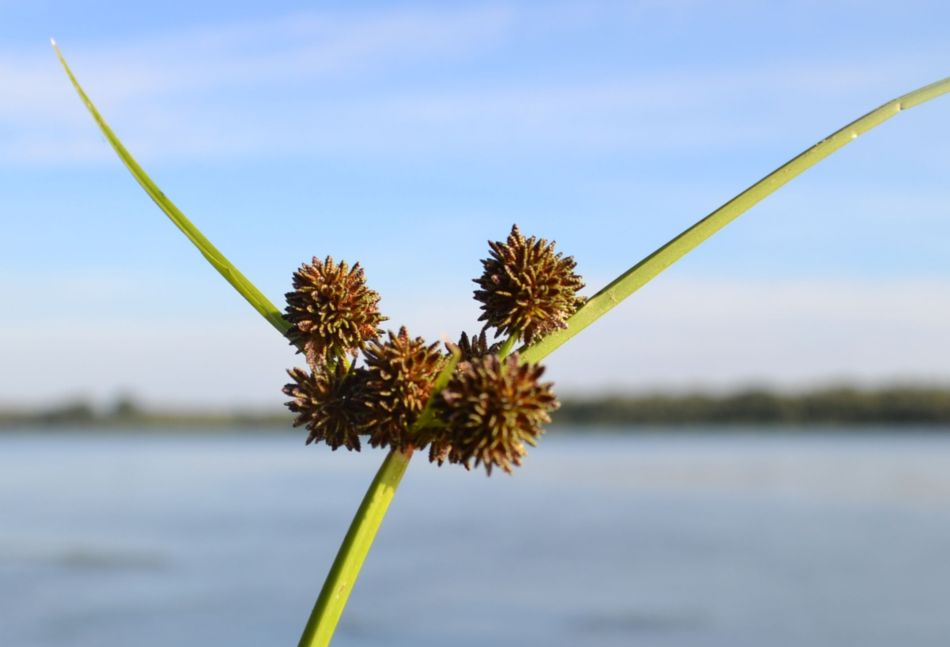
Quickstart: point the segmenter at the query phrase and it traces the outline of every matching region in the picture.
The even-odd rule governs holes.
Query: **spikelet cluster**
[[[478,320],[485,321],[485,328],[495,328],[497,335],[516,335],[528,343],[555,330],[566,328],[566,321],[585,301],[576,293],[585,286],[575,271],[576,263],[573,258],[554,251],[555,243],[533,237],[525,238],[515,224],[506,241],[489,241],[490,256],[482,261],[484,273],[474,281],[480,288],[473,293],[483,312]]]
[[[411,338],[403,326],[396,335],[389,331],[386,341],[373,341],[366,347],[365,358],[369,389],[374,397],[367,404],[367,426],[370,444],[375,447],[389,446],[399,450],[406,450],[414,445],[409,433],[430,397],[434,380],[444,360],[437,343],[428,346],[422,337]]]
[[[288,336],[305,354],[310,370],[298,368],[288,371],[292,381],[283,388],[296,425],[308,429],[307,442],[359,451],[364,438],[372,447],[388,447],[405,453],[428,446],[430,461],[484,467],[488,475],[496,468],[508,473],[521,464],[528,447],[535,444],[558,404],[550,382],[542,382],[543,367],[521,363],[517,352],[503,358],[502,344],[488,342],[486,329],[530,343],[564,325],[584,300],[576,295],[583,286],[572,259],[554,251],[554,244],[534,237],[525,238],[515,225],[505,242],[492,242],[475,295],[482,304],[484,327],[477,335],[462,334],[457,344],[446,343],[448,355],[420,337],[411,337],[405,327],[381,337],[380,323],[385,320],[378,310],[379,295],[367,287],[361,266],[334,263],[331,258],[302,265],[293,276],[294,290],[287,294],[286,319],[292,324]],[[451,375],[447,358],[457,355],[458,363]]]
[[[534,446],[543,431],[543,425],[550,422],[550,412],[559,407],[550,382],[539,381],[545,369],[537,365],[521,364],[516,353],[503,359],[495,355],[488,355],[460,364],[457,372],[440,395],[439,407],[448,438],[442,440],[441,454],[448,462],[461,464],[467,468],[472,464],[484,466],[489,475],[495,466],[508,473],[521,464],[527,445]]]
[[[288,372],[293,381],[284,387],[283,392],[292,399],[286,405],[295,414],[294,427],[305,426],[309,432],[306,444],[322,440],[335,451],[340,445],[349,450],[360,450],[359,432],[366,424],[368,391],[366,387],[367,372],[362,369],[350,370],[342,362],[338,362],[332,368],[324,366],[322,370],[311,372],[296,367]]]
[[[293,276],[293,291],[286,294],[285,319],[292,324],[287,337],[303,351],[311,365],[332,360],[335,355],[354,354],[365,347],[366,343],[377,338],[381,332],[379,325],[385,319],[378,310],[379,294],[367,287],[364,272],[357,262],[351,269],[345,261],[337,264],[329,256],[322,262],[315,256],[310,264],[302,264]]]

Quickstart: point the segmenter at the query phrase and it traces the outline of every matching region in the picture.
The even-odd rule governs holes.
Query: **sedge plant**
[[[308,441],[359,451],[364,443],[389,450],[355,515],[326,578],[300,640],[300,647],[328,646],[378,530],[414,453],[427,447],[430,461],[512,471],[536,442],[557,403],[550,383],[541,382],[541,361],[715,233],[800,174],[871,129],[903,111],[950,92],[950,77],[923,87],[888,102],[841,128],[737,195],[613,280],[587,300],[576,294],[583,286],[572,258],[555,251],[554,243],[522,235],[515,225],[506,240],[493,242],[474,296],[482,305],[484,329],[442,349],[408,333],[405,328],[383,334],[384,316],[377,310],[379,296],[367,286],[362,268],[326,257],[299,266],[283,313],[206,238],[149,177],[114,134],[78,82],[54,41],[54,49],[71,83],[113,149],[146,193],[236,291],[303,354],[308,367],[289,370],[292,382],[283,387],[297,426],[306,426]],[[489,340],[485,331],[494,331],[496,340]]]

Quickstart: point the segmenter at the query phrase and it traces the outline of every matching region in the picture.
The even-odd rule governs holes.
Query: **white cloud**
[[[693,386],[720,389],[764,382],[788,388],[839,380],[879,383],[899,379],[950,382],[950,285],[917,281],[728,281],[667,280],[660,278],[582,333],[546,361],[561,393],[587,393],[603,389],[685,389]],[[46,317],[6,326],[0,344],[4,370],[0,375],[0,403],[39,403],[79,395],[105,400],[119,392],[131,392],[151,402],[252,406],[279,406],[285,368],[302,362],[266,324],[251,317],[225,326],[197,326],[171,319],[160,322],[122,320],[114,324],[108,311],[64,322]],[[469,301],[437,301],[429,299],[386,304],[391,326],[407,323],[411,332],[432,339],[475,328],[476,306]]]
[[[459,55],[492,41],[510,26],[509,13],[496,8],[445,11],[395,11],[344,16],[325,13],[301,13],[253,23],[210,26],[169,33],[160,37],[72,46],[68,42],[60,43],[76,72],[100,103],[120,108],[127,102],[180,93],[218,91],[235,85],[245,87],[284,82],[309,83],[329,77],[342,77],[367,68],[380,73],[396,65],[434,55]],[[58,100],[71,93],[52,51],[28,53],[9,49],[0,51],[0,78],[5,79],[0,89],[0,116],[13,115],[26,118],[37,113],[67,118],[75,113],[73,104],[63,109]]]
[[[246,406],[278,406],[281,401],[280,390],[285,381],[285,369],[301,362],[293,357],[289,347],[265,324],[231,324],[221,327],[138,323],[124,326],[89,324],[60,327],[43,322],[32,326],[6,326],[0,344],[5,370],[0,382],[0,404],[18,406],[41,405],[76,397],[105,401],[120,393],[130,393],[149,402],[195,405]]]
[[[138,41],[63,47],[91,95],[133,150],[144,157],[231,159],[237,156],[304,154],[315,149],[325,154],[399,156],[447,151],[533,153],[562,148],[578,152],[624,150],[660,151],[756,145],[788,136],[775,122],[794,117],[797,124],[837,99],[869,94],[879,101],[919,73],[921,62],[912,55],[896,56],[890,52],[880,60],[853,61],[743,62],[741,68],[640,75],[634,69],[620,76],[591,79],[574,73],[557,81],[527,80],[520,74],[506,79],[450,78],[444,70],[394,85],[390,76],[401,65],[426,72],[458,57],[491,51],[494,44],[518,37],[519,29],[535,23],[531,13],[503,7],[457,10],[441,9],[348,14],[304,13],[261,22],[191,30]],[[12,135],[0,142],[0,161],[41,164],[102,159],[110,156],[65,81],[51,53],[29,55],[9,50],[0,52],[0,117]],[[577,19],[564,10],[545,21]],[[747,106],[751,97],[759,108],[753,115]]]
[[[216,122],[216,106],[202,105],[201,98],[233,88],[255,89],[247,104],[283,84],[297,89],[370,71],[379,74],[403,64],[421,59],[460,56],[493,40],[510,27],[509,11],[492,7],[480,9],[393,11],[364,14],[301,13],[264,21],[193,29],[142,40],[86,45],[61,44],[83,84],[106,115],[117,123],[127,119],[144,133],[153,133],[157,153],[193,155],[195,145],[176,146],[173,142],[189,142]],[[36,53],[0,48],[0,121],[14,136],[0,144],[0,160],[47,162],[96,159],[107,154],[102,146],[96,146],[96,136],[51,51]],[[235,130],[211,127],[215,139],[201,148],[206,152],[228,149]],[[233,120],[244,123],[257,112],[256,106],[231,103]],[[265,141],[257,138],[252,144],[269,149]]]
[[[853,281],[831,280],[729,281],[667,281],[660,278],[575,339],[550,359],[551,373],[568,389],[588,392],[611,387],[634,389],[707,387],[721,388],[763,383],[784,387],[796,387],[837,380],[880,383],[895,380],[950,381],[950,285],[932,281]]]

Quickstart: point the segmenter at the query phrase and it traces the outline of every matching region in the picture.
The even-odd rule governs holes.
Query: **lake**
[[[696,432],[621,434],[552,432],[513,477],[429,465],[420,454],[412,463],[358,582],[334,643],[335,647],[479,645],[610,646],[941,646],[950,645],[950,435],[920,431]],[[357,455],[304,446],[301,435],[265,431],[237,435],[75,432],[0,434],[0,645],[7,647],[244,646],[295,645],[335,551],[383,453],[370,450]]]

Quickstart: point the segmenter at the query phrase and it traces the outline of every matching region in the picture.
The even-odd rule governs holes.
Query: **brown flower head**
[[[446,434],[446,431],[441,429],[437,430],[430,430],[430,432],[424,440],[429,443],[429,462],[436,463],[441,467],[449,458],[451,447],[451,443]]]
[[[309,432],[306,444],[323,441],[335,450],[340,446],[359,451],[360,447],[359,434],[365,424],[366,409],[366,371],[362,369],[347,369],[342,362],[337,362],[333,367],[327,366],[313,373],[297,368],[287,371],[294,381],[284,386],[283,393],[292,398],[286,405],[295,414],[294,427],[305,425]]]
[[[565,327],[567,318],[574,313],[583,302],[576,293],[585,286],[574,271],[576,260],[554,252],[555,243],[533,237],[525,238],[515,224],[506,241],[489,241],[490,258],[482,260],[484,270],[482,276],[474,281],[481,288],[474,292],[476,300],[481,301],[483,313],[479,319],[485,321],[485,328],[494,327],[497,335],[518,334],[528,343],[536,338]]]
[[[485,332],[483,330],[478,334],[470,337],[463,331],[457,344],[452,344],[450,341],[445,343],[447,350],[451,352],[458,349],[460,356],[460,361],[465,362],[489,354],[497,353],[500,347],[500,343],[490,344],[488,343]]]
[[[542,425],[550,421],[549,412],[559,407],[550,383],[538,382],[544,370],[540,365],[519,364],[519,356],[515,353],[504,359],[489,355],[461,364],[440,397],[440,412],[446,425],[445,438],[434,443],[429,458],[435,460],[445,459],[468,467],[473,460],[476,466],[483,463],[489,475],[495,465],[509,474],[514,466],[519,466],[526,451],[525,444],[535,445],[536,440],[543,432]]]
[[[500,350],[501,343],[489,344],[484,329],[478,334],[474,334],[470,337],[463,331],[457,344],[445,342],[446,349],[451,353],[458,351],[460,362],[467,362],[491,354],[495,354]],[[448,458],[451,445],[445,429],[441,427],[435,427],[421,431],[419,445],[429,444],[429,462],[436,462],[441,466]]]
[[[421,337],[411,338],[403,326],[396,335],[390,331],[386,342],[372,341],[366,345],[365,358],[368,375],[367,383],[371,396],[367,402],[367,430],[370,435],[369,443],[373,446],[390,446],[403,451],[414,444],[409,431],[430,397],[433,382],[444,360],[438,349],[438,343],[427,345]]]
[[[337,355],[356,352],[364,347],[367,341],[378,338],[381,332],[377,326],[386,319],[378,311],[379,294],[366,286],[364,271],[357,262],[351,269],[344,261],[336,265],[330,256],[322,262],[314,257],[311,264],[303,264],[293,275],[293,291],[286,294],[287,304],[285,317],[292,325],[288,335],[292,342],[303,350],[312,368]]]

